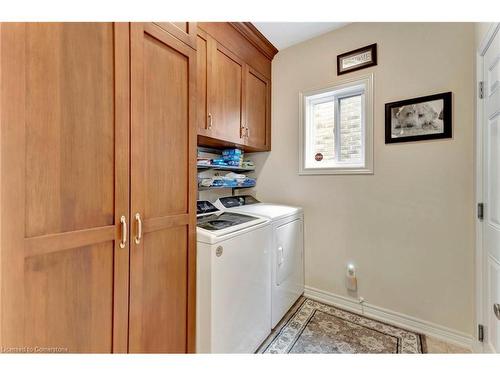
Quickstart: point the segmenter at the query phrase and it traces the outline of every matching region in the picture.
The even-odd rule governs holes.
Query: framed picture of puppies
[[[385,143],[394,143],[447,138],[452,138],[452,92],[447,92],[438,94],[421,97],[389,103],[385,104]]]

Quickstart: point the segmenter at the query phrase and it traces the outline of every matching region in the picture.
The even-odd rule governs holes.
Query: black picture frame
[[[355,71],[377,65],[377,44],[375,43],[370,45],[369,45],[347,52],[337,55],[337,75],[347,74]],[[341,63],[342,59],[356,55],[362,54],[367,51],[371,51],[371,61],[364,63],[342,70],[341,67]]]
[[[408,142],[439,139],[452,138],[452,92],[447,92],[425,96],[404,100],[389,103],[385,104],[385,144],[395,143]],[[439,133],[412,135],[397,137],[393,137],[392,131],[393,109],[415,104],[422,104],[426,102],[436,101],[439,100],[443,100],[442,112],[440,113],[438,119],[442,113],[443,131]]]

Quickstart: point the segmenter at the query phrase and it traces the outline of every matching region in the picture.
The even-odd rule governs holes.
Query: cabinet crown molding
[[[278,52],[278,50],[255,26],[250,22],[230,22],[231,25],[262,53],[268,58],[269,58],[271,61]]]

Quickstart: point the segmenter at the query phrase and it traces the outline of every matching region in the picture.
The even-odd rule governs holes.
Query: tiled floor
[[[471,353],[471,350],[456,345],[450,344],[428,336],[426,336],[426,340],[428,353],[433,354],[454,353],[456,354]]]
[[[432,354],[458,354],[471,353],[470,349],[451,344],[429,336],[425,336],[427,351],[427,353]],[[288,320],[295,312],[303,301],[304,297],[301,297],[287,313],[281,321],[275,328],[269,337],[265,340],[261,346],[257,351],[257,353],[262,353],[264,350],[272,340],[275,332],[280,330],[286,323]]]

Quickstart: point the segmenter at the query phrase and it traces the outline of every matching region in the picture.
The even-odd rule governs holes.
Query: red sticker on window
[[[323,158],[323,154],[321,153],[317,153],[315,156],[315,160],[317,161],[321,161]]]

